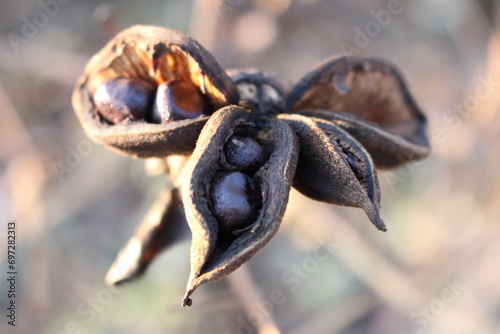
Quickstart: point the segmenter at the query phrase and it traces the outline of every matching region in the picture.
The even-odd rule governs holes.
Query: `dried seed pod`
[[[284,213],[292,183],[300,191],[311,198],[329,203],[362,208],[378,229],[385,230],[385,226],[379,215],[380,195],[375,167],[391,167],[427,156],[430,150],[425,132],[426,120],[411,97],[398,72],[391,66],[380,60],[351,58],[329,59],[301,80],[286,98],[281,84],[269,75],[256,70],[232,71],[231,80],[203,47],[182,33],[165,28],[137,26],[121,32],[90,60],[73,93],[74,108],[88,135],[101,144],[131,156],[162,159],[150,162],[148,170],[154,173],[168,173],[177,187],[182,186],[182,202],[177,190],[162,194],[129,242],[121,252],[107,275],[107,283],[117,285],[132,279],[144,271],[154,256],[177,240],[180,224],[186,219],[193,235],[190,253],[191,271],[183,306],[191,304],[190,295],[202,284],[220,279],[235,270],[266,244],[277,231]],[[183,203],[186,216],[181,212]]]
[[[296,174],[294,180],[294,187],[305,195],[314,199],[338,205],[357,207],[364,209],[368,217],[379,230],[386,231],[386,227],[379,214],[380,206],[380,192],[375,168],[371,158],[361,144],[344,130],[332,123],[318,119],[312,119],[299,115],[284,115],[279,115],[279,119],[283,120],[294,129],[299,138],[300,146],[300,154]]]
[[[425,132],[426,126],[426,119],[409,93],[401,76],[395,68],[382,60],[372,59],[344,58],[332,58],[321,64],[301,80],[290,93],[286,102],[285,111],[297,113],[310,117],[316,117],[332,121],[348,131],[363,145],[372,156],[377,167],[394,167],[406,162],[426,157],[430,152],[430,146]]]
[[[206,106],[203,113],[209,115],[221,107],[239,102],[238,94],[234,85],[210,54],[198,43],[180,32],[165,28],[144,26],[134,26],[120,33],[89,61],[83,75],[78,81],[73,94],[73,106],[88,135],[99,143],[125,154],[140,157],[162,157],[172,154],[189,154],[194,148],[197,137],[208,117],[173,121],[165,124],[151,124],[149,119],[133,122],[123,122],[119,124],[110,124],[100,117],[94,100],[94,94],[100,85],[111,79],[122,78],[138,80],[155,87],[169,81],[182,80],[195,87],[199,91]]]
[[[246,105],[254,112],[264,114],[277,114],[283,112],[284,99],[285,95],[284,90],[280,82],[272,76],[266,73],[254,69],[240,70],[233,69],[228,71],[228,75],[230,75],[231,79],[235,84],[240,96],[240,105]]]
[[[160,195],[136,230],[134,234],[127,244],[121,250],[107,274],[105,279],[107,284],[116,286],[129,282],[142,274],[147,268],[152,260],[163,250],[171,246],[189,235],[178,188],[164,190]]]
[[[221,227],[213,210],[213,204],[210,194],[218,173],[235,170],[227,162],[222,149],[236,129],[249,124],[253,115],[243,108],[231,106],[222,109],[213,114],[201,133],[195,150],[186,167],[182,194],[188,223],[192,232],[191,261],[191,272],[185,297],[183,301],[184,306],[191,304],[190,295],[202,284],[220,279],[235,270],[268,242],[278,229],[285,210],[297,160],[298,148],[297,139],[289,125],[277,120],[269,120],[258,123],[253,135],[259,138],[270,157],[251,178],[260,192],[262,203],[255,219],[248,227],[235,235],[220,232]]]

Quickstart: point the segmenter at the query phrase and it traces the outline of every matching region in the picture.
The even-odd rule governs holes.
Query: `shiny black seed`
[[[211,195],[213,206],[213,212],[219,223],[220,229],[225,232],[231,232],[242,229],[249,226],[256,218],[261,205],[261,196],[254,181],[246,175],[239,172],[219,172],[216,176],[211,189]]]
[[[253,173],[261,167],[267,161],[267,156],[264,149],[261,145],[251,138],[245,137],[231,136],[225,145],[224,150],[227,162],[231,165],[242,169],[244,172]]]
[[[196,118],[206,113],[207,109],[205,101],[199,89],[193,84],[187,81],[179,80],[175,80],[162,83],[158,86],[152,114],[152,121],[156,123],[167,123],[172,121]]]
[[[145,119],[149,112],[153,95],[153,88],[148,84],[140,80],[121,78],[114,78],[106,81],[99,85],[94,94],[93,98],[99,114],[105,119],[111,123],[116,124],[126,119],[135,120]]]

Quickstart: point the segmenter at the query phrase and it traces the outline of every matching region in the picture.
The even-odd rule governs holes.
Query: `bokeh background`
[[[273,334],[331,333],[354,334],[467,333],[500,334],[500,187],[498,147],[500,143],[500,74],[499,3],[495,1],[410,0],[392,1],[263,0],[119,1],[20,0],[0,2],[0,310],[0,333],[250,333]],[[324,58],[350,50],[357,55],[383,57],[401,68],[414,95],[429,118],[429,133],[434,150],[428,159],[396,170],[380,172],[382,215],[390,231],[379,233],[359,209],[335,207],[315,202],[293,191],[286,216],[278,235],[246,265],[224,280],[201,287],[194,295],[194,305],[184,310],[180,305],[188,275],[189,240],[160,255],[142,279],[118,290],[107,288],[102,281],[118,250],[128,239],[162,187],[169,184],[164,176],[148,177],[142,161],[122,157],[87,140],[69,103],[72,89],[86,62],[118,31],[135,24],[167,26],[185,31],[209,49],[224,68],[256,66],[292,84]],[[17,221],[17,327],[7,325],[7,222]],[[381,18],[389,8],[396,12]],[[362,30],[368,38],[358,37]]]

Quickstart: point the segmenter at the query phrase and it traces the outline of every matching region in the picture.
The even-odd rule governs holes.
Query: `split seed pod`
[[[395,167],[408,162],[425,158],[430,152],[430,145],[426,134],[427,122],[408,90],[400,74],[393,66],[382,60],[353,58],[333,58],[325,61],[300,80],[288,96],[285,109],[291,112],[332,121],[349,132],[362,144],[371,155],[377,167],[386,168]]]
[[[223,106],[237,102],[238,96],[233,84],[211,55],[197,42],[179,32],[165,28],[144,26],[134,26],[120,33],[89,61],[82,76],[77,83],[73,96],[73,106],[87,134],[100,144],[124,154],[136,157],[164,157],[171,154],[189,154],[194,148],[197,136],[211,113]],[[133,122],[128,120],[117,124],[111,124],[100,116],[94,100],[94,95],[97,89],[108,81],[117,78],[141,80],[148,87],[156,87],[165,82],[179,80],[189,83],[198,89],[206,103],[207,109],[204,116],[194,119],[177,120],[167,124],[156,124],[149,118]]]
[[[188,161],[181,171],[171,169],[170,174],[179,190],[165,190],[120,255],[107,276],[108,283],[115,285],[131,280],[142,273],[157,254],[174,243],[182,230],[178,225],[188,225],[192,234],[190,254],[191,270],[182,306],[191,305],[191,295],[200,285],[223,278],[247,261],[275,235],[283,217],[292,185],[309,198],[333,204],[362,208],[372,223],[379,229],[385,231],[386,227],[380,216],[380,194],[376,168],[390,168],[425,157],[431,152],[426,133],[426,119],[411,96],[399,72],[391,65],[381,60],[346,57],[328,59],[304,77],[288,94],[272,76],[256,70],[232,71],[229,77],[203,47],[182,33],[165,28],[138,26],[123,31],[90,60],[74,91],[73,106],[88,135],[98,142],[118,152],[136,157],[153,157],[173,159],[172,154],[183,154]]]
[[[227,107],[214,114],[201,132],[197,146],[186,168],[183,196],[188,222],[193,234],[191,249],[191,272],[188,284],[188,289],[182,305],[191,305],[190,296],[198,286],[204,283],[220,279],[240,266],[269,241],[277,231],[284,214],[296,166],[298,150],[297,138],[289,126],[276,120],[270,120],[256,126],[248,123],[252,116],[247,110],[237,107]],[[212,200],[209,196],[216,172],[235,170],[227,161],[221,150],[234,132],[243,131],[258,138],[269,153],[269,159],[252,177],[260,190],[262,203],[256,219],[246,230],[230,235],[220,233],[219,223],[214,216]],[[280,174],[279,183],[275,178]]]

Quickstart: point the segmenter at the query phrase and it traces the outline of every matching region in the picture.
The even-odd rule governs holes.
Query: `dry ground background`
[[[0,267],[0,333],[277,333],[408,334],[413,333],[500,334],[500,183],[498,146],[500,142],[500,43],[498,36],[500,6],[496,1],[402,0],[397,10],[382,24],[376,23],[376,16],[394,1],[258,0],[128,1],[65,1],[0,1]],[[379,233],[360,210],[330,206],[309,200],[294,191],[280,233],[247,264],[228,278],[197,290],[192,308],[179,307],[188,274],[188,241],[159,256],[143,279],[120,290],[111,292],[102,281],[119,248],[124,244],[166,180],[161,177],[148,177],[143,171],[143,162],[120,156],[88,142],[70,106],[71,89],[88,59],[116,32],[134,24],[151,24],[181,29],[196,38],[211,51],[224,67],[258,67],[293,83],[319,61],[342,50],[347,44],[357,47],[359,55],[380,57],[392,61],[402,70],[419,104],[429,117],[432,157],[394,172],[381,172],[382,214],[390,231]],[[17,327],[7,325],[7,221],[17,222]],[[362,46],[356,36],[358,29],[371,34]]]

